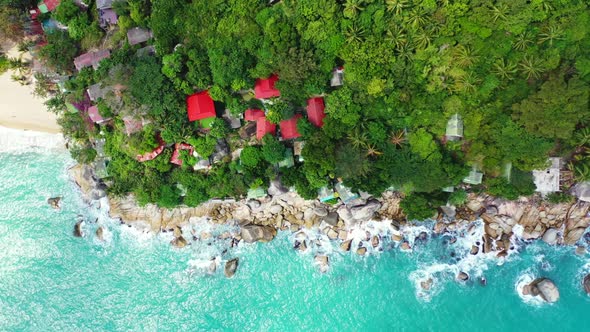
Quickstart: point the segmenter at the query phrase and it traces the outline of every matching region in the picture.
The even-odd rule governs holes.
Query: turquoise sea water
[[[84,203],[65,173],[72,161],[63,153],[31,151],[0,154],[0,331],[93,331],[242,330],[287,331],[305,330],[390,331],[394,330],[421,331],[589,331],[590,298],[581,291],[580,279],[589,268],[590,257],[575,256],[572,248],[550,248],[540,243],[527,246],[499,267],[495,261],[473,260],[463,265],[482,270],[489,283],[484,287],[477,281],[460,284],[453,280],[456,273],[450,247],[440,238],[431,239],[408,253],[395,248],[364,258],[352,254],[332,253],[330,272],[321,274],[313,263],[313,253],[301,254],[292,249],[292,236],[283,232],[272,243],[241,246],[228,252],[221,261],[239,256],[240,264],[234,279],[225,279],[221,267],[213,277],[202,273],[198,267],[205,257],[219,255],[222,249],[218,243],[196,243],[184,249],[175,249],[169,245],[169,236],[151,237],[107,219],[102,212]],[[515,286],[522,275],[551,277],[559,287],[562,299],[555,305],[526,304],[518,295]],[[423,297],[417,294],[416,281],[428,271],[435,279],[432,296]],[[85,238],[74,238],[71,231],[79,213],[87,220]],[[93,232],[96,218],[108,230],[106,243],[98,242]],[[63,194],[62,211],[55,211],[47,205],[46,198]],[[456,258],[463,254],[458,247]]]

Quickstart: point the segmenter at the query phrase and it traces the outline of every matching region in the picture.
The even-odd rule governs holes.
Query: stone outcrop
[[[551,303],[557,302],[559,299],[559,292],[557,287],[550,279],[546,278],[538,278],[529,284],[524,287],[523,292],[524,295],[538,296],[546,302]]]
[[[52,197],[47,200],[47,202],[52,208],[56,209],[60,209],[60,205],[61,197]]]
[[[81,164],[77,164],[69,169],[70,175],[75,182],[80,188],[83,197],[87,200],[97,200],[101,198],[106,196],[106,188],[97,178],[92,167],[88,165]]]
[[[315,256],[315,262],[319,265],[320,271],[320,272],[324,273],[328,271],[329,267],[329,260],[328,256],[324,255],[319,255]]]
[[[83,237],[84,235],[82,229],[83,221],[79,220],[79,222],[78,220],[74,226],[73,235],[76,237]]]
[[[248,225],[241,228],[241,236],[244,241],[248,243],[251,243],[259,241],[264,242],[268,242],[272,240],[275,236],[277,232],[275,228],[270,226]]]
[[[224,270],[224,273],[227,278],[232,278],[234,275],[238,267],[239,262],[239,258],[234,258],[226,262]]]
[[[98,240],[103,241],[104,241],[104,231],[103,227],[98,227],[95,233]]]
[[[590,274],[588,274],[583,278],[582,283],[584,290],[588,295],[590,295]]]

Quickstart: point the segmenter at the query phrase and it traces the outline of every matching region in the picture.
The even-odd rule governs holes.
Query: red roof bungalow
[[[257,127],[256,129],[256,133],[257,139],[261,139],[267,134],[269,134],[274,135],[276,131],[276,125],[268,121],[265,117],[261,117],[256,120]]]
[[[268,78],[266,79],[257,79],[255,83],[255,98],[260,99],[265,99],[273,97],[277,97],[280,96],[280,91],[274,87],[279,78],[275,73]]]
[[[184,143],[177,143],[176,142],[174,151],[171,158],[170,162],[177,165],[182,166],[183,162],[180,158],[180,151],[183,150],[188,150],[190,155],[192,155],[194,151],[194,149],[191,145]]]
[[[88,109],[88,115],[90,119],[93,122],[99,124],[103,123],[109,120],[110,119],[104,119],[100,114],[97,106],[94,105],[89,108]]]
[[[323,127],[323,119],[325,118],[325,114],[324,110],[325,108],[324,99],[321,97],[315,97],[307,100],[307,112],[309,121],[314,125],[318,127]]]
[[[208,92],[209,91],[203,91],[187,97],[187,108],[188,118],[190,122],[216,117],[214,103]]]
[[[39,1],[38,8],[41,13],[45,13],[53,11],[59,4],[60,2],[60,0],[45,0],[40,2]]]
[[[284,120],[280,122],[281,136],[285,140],[297,138],[301,136],[298,132],[297,129],[297,123],[298,119],[302,117],[300,114],[295,115],[295,116],[288,120]]]
[[[245,113],[245,120],[248,121],[256,121],[260,118],[266,117],[264,111],[256,109],[247,109]]]

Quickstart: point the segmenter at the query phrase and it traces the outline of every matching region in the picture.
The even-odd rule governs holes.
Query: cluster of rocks
[[[496,252],[497,257],[503,257],[507,255],[511,245],[510,241],[514,234],[515,226],[519,225],[522,230],[521,240],[532,240],[542,238],[542,240],[551,245],[563,244],[572,245],[578,242],[590,224],[590,218],[588,214],[590,204],[582,202],[571,204],[549,204],[543,201],[538,202],[527,198],[522,198],[517,201],[508,201],[487,196],[479,196],[471,195],[466,207],[461,209],[450,209],[446,206],[441,214],[438,222],[435,226],[435,232],[440,233],[447,231],[452,231],[466,222],[481,217],[484,223],[484,234],[481,240],[473,246],[471,253],[476,255],[479,251],[485,253]],[[586,249],[580,246],[576,252],[583,253]]]

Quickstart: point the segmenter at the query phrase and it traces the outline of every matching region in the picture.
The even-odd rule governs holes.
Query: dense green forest
[[[154,202],[167,208],[182,203],[193,206],[210,198],[245,195],[248,189],[267,184],[279,174],[284,185],[293,186],[304,198],[316,198],[318,189],[340,179],[349,187],[376,195],[391,187],[407,195],[402,207],[414,218],[431,217],[433,208],[449,199],[459,205],[466,196],[461,189],[450,195],[440,189],[459,185],[473,167],[484,173],[484,183],[467,188],[513,199],[534,192],[530,170],[545,168],[548,156],[559,156],[568,162],[575,181],[590,180],[589,131],[590,51],[590,10],[585,0],[283,0],[271,5],[265,0],[132,0],[116,3],[119,25],[105,35],[94,24],[93,4],[86,13],[71,7],[66,0],[52,14],[54,18],[76,28],[48,34],[48,45],[40,53],[54,69],[73,75],[66,85],[68,92],[58,93],[48,102],[52,109],[61,112],[66,102],[83,98],[83,91],[96,82],[127,87],[114,96],[108,94],[98,103],[102,115],[114,117],[112,125],[87,127],[79,113],[60,113],[66,135],[72,139],[72,152],[77,159],[88,163],[96,157],[91,142],[101,137],[106,138],[110,190],[114,194],[135,193],[141,203]],[[278,74],[281,99],[266,107],[269,120],[277,122],[303,112],[308,97],[324,95],[327,115],[321,129],[310,124],[304,115],[297,125],[304,145],[301,162],[290,168],[276,168],[275,164],[293,142],[281,142],[269,135],[261,141],[243,139],[219,119],[208,132],[187,120],[185,98],[194,92],[207,89],[214,100],[237,116],[249,108],[263,108],[251,93],[256,79]],[[232,161],[228,156],[206,173],[169,164],[172,146],[156,159],[141,164],[133,157],[158,147],[158,136],[167,143],[189,142],[202,157],[212,155],[218,138],[225,138],[232,150],[244,146],[241,159]],[[72,59],[78,53],[98,46],[111,48],[112,55],[95,71],[88,67],[74,74]],[[125,31],[136,26],[152,29],[156,56],[136,56],[137,46],[130,46],[125,39]],[[124,133],[122,115],[139,112],[149,125],[129,137]],[[452,141],[444,139],[448,119],[457,113],[464,122],[464,138]],[[335,67],[344,66],[344,86],[330,87],[330,80]],[[511,177],[503,177],[506,166],[512,165]]]

